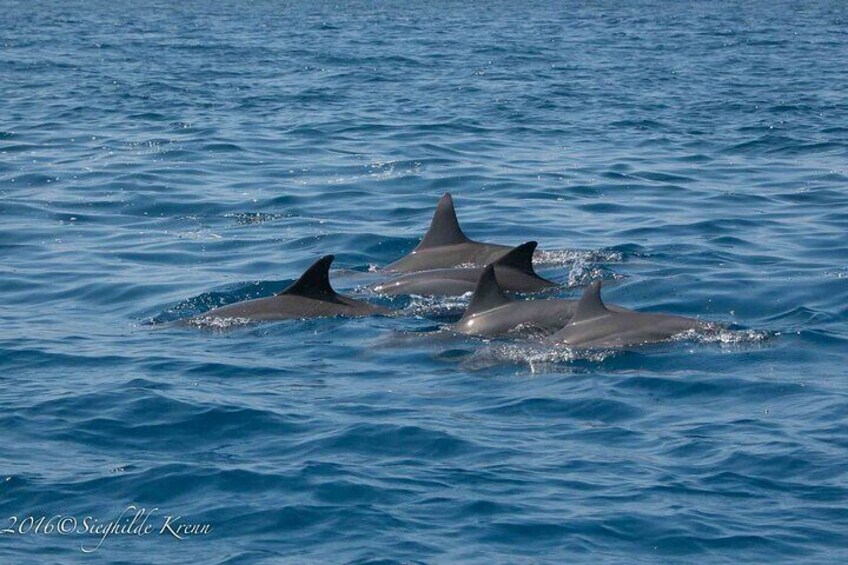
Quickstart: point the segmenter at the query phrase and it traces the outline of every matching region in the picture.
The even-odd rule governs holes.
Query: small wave
[[[624,275],[614,273],[610,274],[602,268],[590,263],[580,260],[573,263],[569,271],[566,281],[566,287],[576,287],[585,286],[595,280],[604,279],[609,279],[616,280],[623,279]]]
[[[206,316],[188,319],[183,324],[193,326],[203,329],[207,329],[221,331],[239,327],[243,327],[254,323],[250,318],[230,317]]]
[[[424,296],[412,295],[410,298],[410,303],[402,310],[402,314],[414,316],[442,316],[459,315],[466,309],[473,293],[469,292],[457,297],[435,296]]]
[[[218,143],[208,143],[202,146],[200,150],[207,152],[216,153],[239,152],[243,150],[238,144],[232,143],[216,142]]]
[[[155,155],[167,152],[173,149],[176,144],[175,140],[165,139],[150,139],[139,141],[132,141],[124,143],[121,148],[128,152],[140,155]]]
[[[672,341],[690,341],[702,344],[741,345],[747,345],[763,343],[772,337],[780,334],[775,334],[767,331],[750,329],[732,329],[715,324],[710,324],[705,328],[683,332],[673,337]]]
[[[170,323],[180,319],[229,304],[232,300],[231,293],[223,292],[208,292],[185,300],[147,319],[144,323],[150,325],[157,325]]]
[[[518,343],[499,343],[480,348],[467,360],[463,363],[463,367],[469,370],[481,370],[505,364],[514,364],[527,366],[532,374],[559,371],[562,365],[570,364],[576,361],[586,361],[594,363],[599,363],[620,352],[613,350],[598,350],[578,349],[542,343],[516,342]]]
[[[174,235],[179,239],[203,241],[201,240],[219,240],[223,239],[223,236],[208,229],[202,229],[198,230],[193,230],[178,232],[174,232]]]
[[[591,263],[617,263],[623,261],[623,254],[619,251],[607,249],[582,251],[576,250],[555,250],[549,251],[541,250],[537,250],[534,255],[534,263],[538,265],[563,266],[567,266],[576,262]]]
[[[170,323],[203,313],[218,308],[241,301],[265,297],[273,294],[282,290],[294,281],[273,282],[269,281],[257,281],[234,284],[224,287],[223,290],[206,292],[184,300],[149,318],[144,324],[155,325]]]
[[[600,363],[629,349],[630,348],[574,348],[561,344],[546,343],[537,341],[545,335],[537,329],[525,327],[514,330],[511,337],[520,336],[528,341],[505,343],[498,343],[481,348],[464,363],[467,369],[478,370],[504,364],[516,364],[529,366],[531,373],[552,372],[561,370],[561,366],[578,362]],[[725,346],[741,346],[759,344],[769,339],[773,335],[766,331],[746,329],[732,329],[712,324],[702,328],[679,333],[664,343],[692,342],[705,345],[714,344]]]
[[[293,216],[290,214],[274,213],[252,212],[239,212],[235,213],[228,213],[224,215],[225,218],[232,219],[239,225],[253,225],[282,219]]]

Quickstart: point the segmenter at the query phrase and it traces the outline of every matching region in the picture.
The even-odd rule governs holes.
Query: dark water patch
[[[625,403],[611,400],[593,401],[570,401],[559,399],[530,398],[513,401],[508,404],[486,410],[499,416],[506,416],[536,419],[546,417],[557,418],[559,422],[563,417],[581,420],[586,419],[603,421],[608,423],[628,420],[639,416],[639,411]]]
[[[234,153],[244,151],[239,145],[231,143],[207,143],[200,147],[200,150],[203,151],[213,153]]]
[[[409,457],[413,458],[426,457],[437,460],[450,459],[463,456],[473,450],[472,444],[447,432],[411,425],[401,425],[385,424],[379,425],[361,424],[338,432],[327,438],[314,441],[313,449],[326,449],[363,454],[384,458],[396,458]]]
[[[210,291],[185,300],[152,317],[150,321],[154,324],[163,324],[203,313],[210,310],[238,302],[271,296],[285,289],[293,283],[294,279],[284,281],[272,282],[259,281],[231,284],[219,291]]]

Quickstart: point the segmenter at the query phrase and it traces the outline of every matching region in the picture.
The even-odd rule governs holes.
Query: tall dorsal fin
[[[574,316],[571,323],[597,318],[611,313],[606,307],[601,299],[600,292],[602,282],[599,280],[590,284],[585,290],[583,295],[577,305]]]
[[[479,278],[470,303],[464,315],[467,316],[478,312],[492,309],[512,301],[503,291],[496,279],[493,264],[486,266]]]
[[[536,275],[532,263],[533,254],[538,244],[536,241],[529,241],[514,248],[508,252],[501,258],[493,262],[494,265],[513,268],[529,274]]]
[[[334,259],[334,255],[328,255],[321,258],[308,268],[300,278],[277,295],[294,295],[320,299],[328,299],[336,297],[336,293],[331,287],[329,279],[329,268]]]
[[[416,249],[420,249],[464,243],[470,241],[465,235],[461,229],[458,222],[455,211],[452,197],[449,193],[445,193],[441,198],[438,204],[429,228],[424,237]]]

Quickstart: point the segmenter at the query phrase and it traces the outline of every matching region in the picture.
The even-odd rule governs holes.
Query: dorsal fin
[[[533,254],[538,244],[536,241],[529,241],[512,249],[499,259],[493,262],[494,265],[513,268],[529,274],[536,275],[532,263]]]
[[[601,299],[600,292],[602,282],[599,280],[590,284],[585,290],[583,295],[577,305],[574,316],[571,323],[597,318],[611,313],[606,307]]]
[[[512,301],[504,292],[497,281],[494,270],[494,266],[491,264],[486,266],[479,278],[470,303],[464,315],[467,316],[478,312],[492,309]]]
[[[452,197],[449,193],[445,193],[441,198],[438,204],[429,228],[424,237],[416,249],[420,249],[464,243],[470,241],[465,235],[461,229],[458,222],[455,211]]]
[[[334,259],[334,255],[328,255],[323,257],[310,266],[298,280],[276,295],[294,295],[320,299],[330,299],[336,297],[336,293],[331,287],[329,279],[329,268]]]

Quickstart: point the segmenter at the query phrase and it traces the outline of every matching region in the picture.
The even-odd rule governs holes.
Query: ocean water
[[[843,2],[290,2],[0,2],[0,560],[4,563],[279,563],[847,562],[848,546],[848,9]],[[446,190],[454,194],[461,223],[472,238],[507,244],[539,240],[539,273],[576,286],[602,276],[607,300],[635,309],[695,316],[727,325],[725,330],[631,351],[569,351],[524,335],[492,340],[460,338],[446,330],[468,300],[372,297],[364,288],[383,276],[378,269],[413,249],[426,228],[436,201]],[[212,330],[180,327],[169,323],[221,304],[277,292],[319,256],[334,253],[336,289],[399,309],[396,316],[283,322]],[[178,540],[164,525],[195,525]],[[128,519],[142,510],[149,531]]]

